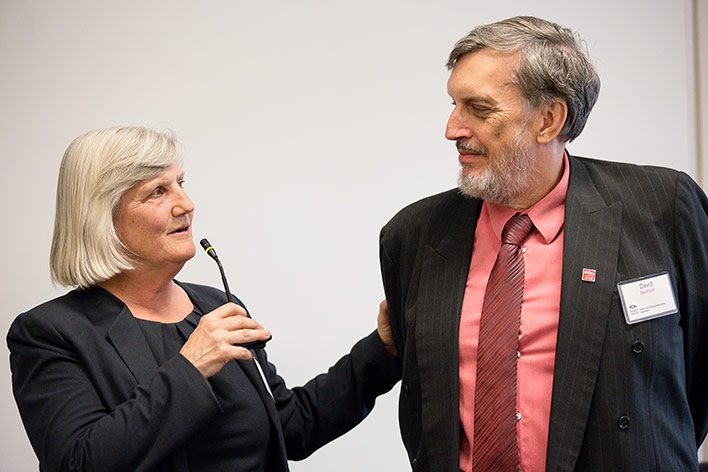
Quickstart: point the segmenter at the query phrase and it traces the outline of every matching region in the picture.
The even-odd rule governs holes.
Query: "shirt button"
[[[518,410],[515,414],[515,418],[518,422],[519,421],[522,419],[522,415],[520,411],[519,413]]]
[[[523,246],[522,248],[521,246],[521,250],[522,254],[525,254],[527,251],[527,247]]]
[[[619,417],[618,422],[618,427],[623,430],[628,429],[630,424],[630,419],[627,415],[623,415]]]
[[[639,354],[643,352],[645,345],[643,341],[638,339],[633,342],[632,346],[632,350],[635,354]]]
[[[520,351],[517,351],[516,354],[517,359],[521,357],[521,355]]]

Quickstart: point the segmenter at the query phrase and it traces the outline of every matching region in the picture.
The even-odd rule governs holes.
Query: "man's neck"
[[[524,210],[531,207],[546,196],[559,182],[563,174],[563,167],[565,150],[564,143],[554,141],[540,148],[536,161],[537,165],[531,181],[526,186],[526,190],[520,193],[518,197],[512,202],[505,205],[516,210]]]

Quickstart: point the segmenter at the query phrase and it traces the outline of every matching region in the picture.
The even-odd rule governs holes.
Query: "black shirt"
[[[184,446],[186,448],[190,471],[209,472],[224,472],[237,470],[235,464],[239,464],[238,471],[263,471],[267,463],[268,449],[271,431],[267,413],[262,401],[254,387],[242,370],[238,363],[232,361],[227,363],[221,371],[207,379],[223,412],[209,424],[196,432]],[[196,309],[183,320],[176,323],[166,323],[137,319],[140,327],[159,366],[176,355],[197,326],[201,313]],[[158,470],[171,470],[170,464],[164,464]],[[237,442],[231,439],[238,437]]]

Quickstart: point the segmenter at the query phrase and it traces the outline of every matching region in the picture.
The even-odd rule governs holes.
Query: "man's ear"
[[[567,116],[567,105],[562,99],[554,98],[547,102],[539,105],[541,116],[541,125],[537,134],[537,142],[540,144],[547,144],[557,137],[561,131],[565,123]]]

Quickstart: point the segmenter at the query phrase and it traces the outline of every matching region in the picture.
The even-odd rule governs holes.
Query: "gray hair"
[[[123,193],[138,182],[153,177],[177,161],[177,141],[171,134],[142,127],[115,127],[91,131],[75,139],[65,151],[60,168],[57,187],[55,219],[50,258],[51,277],[55,282],[67,286],[90,287],[134,267],[129,253],[117,235],[113,221]]]
[[[558,138],[564,141],[571,141],[579,136],[596,101],[600,90],[600,80],[588,56],[586,47],[581,38],[569,29],[543,19],[529,16],[518,16],[490,24],[478,26],[456,43],[449,57],[447,64],[448,69],[452,69],[463,55],[487,48],[503,51],[520,51],[520,56],[514,81],[528,101],[534,107],[553,98],[560,98],[566,103],[568,111],[566,120]]]

